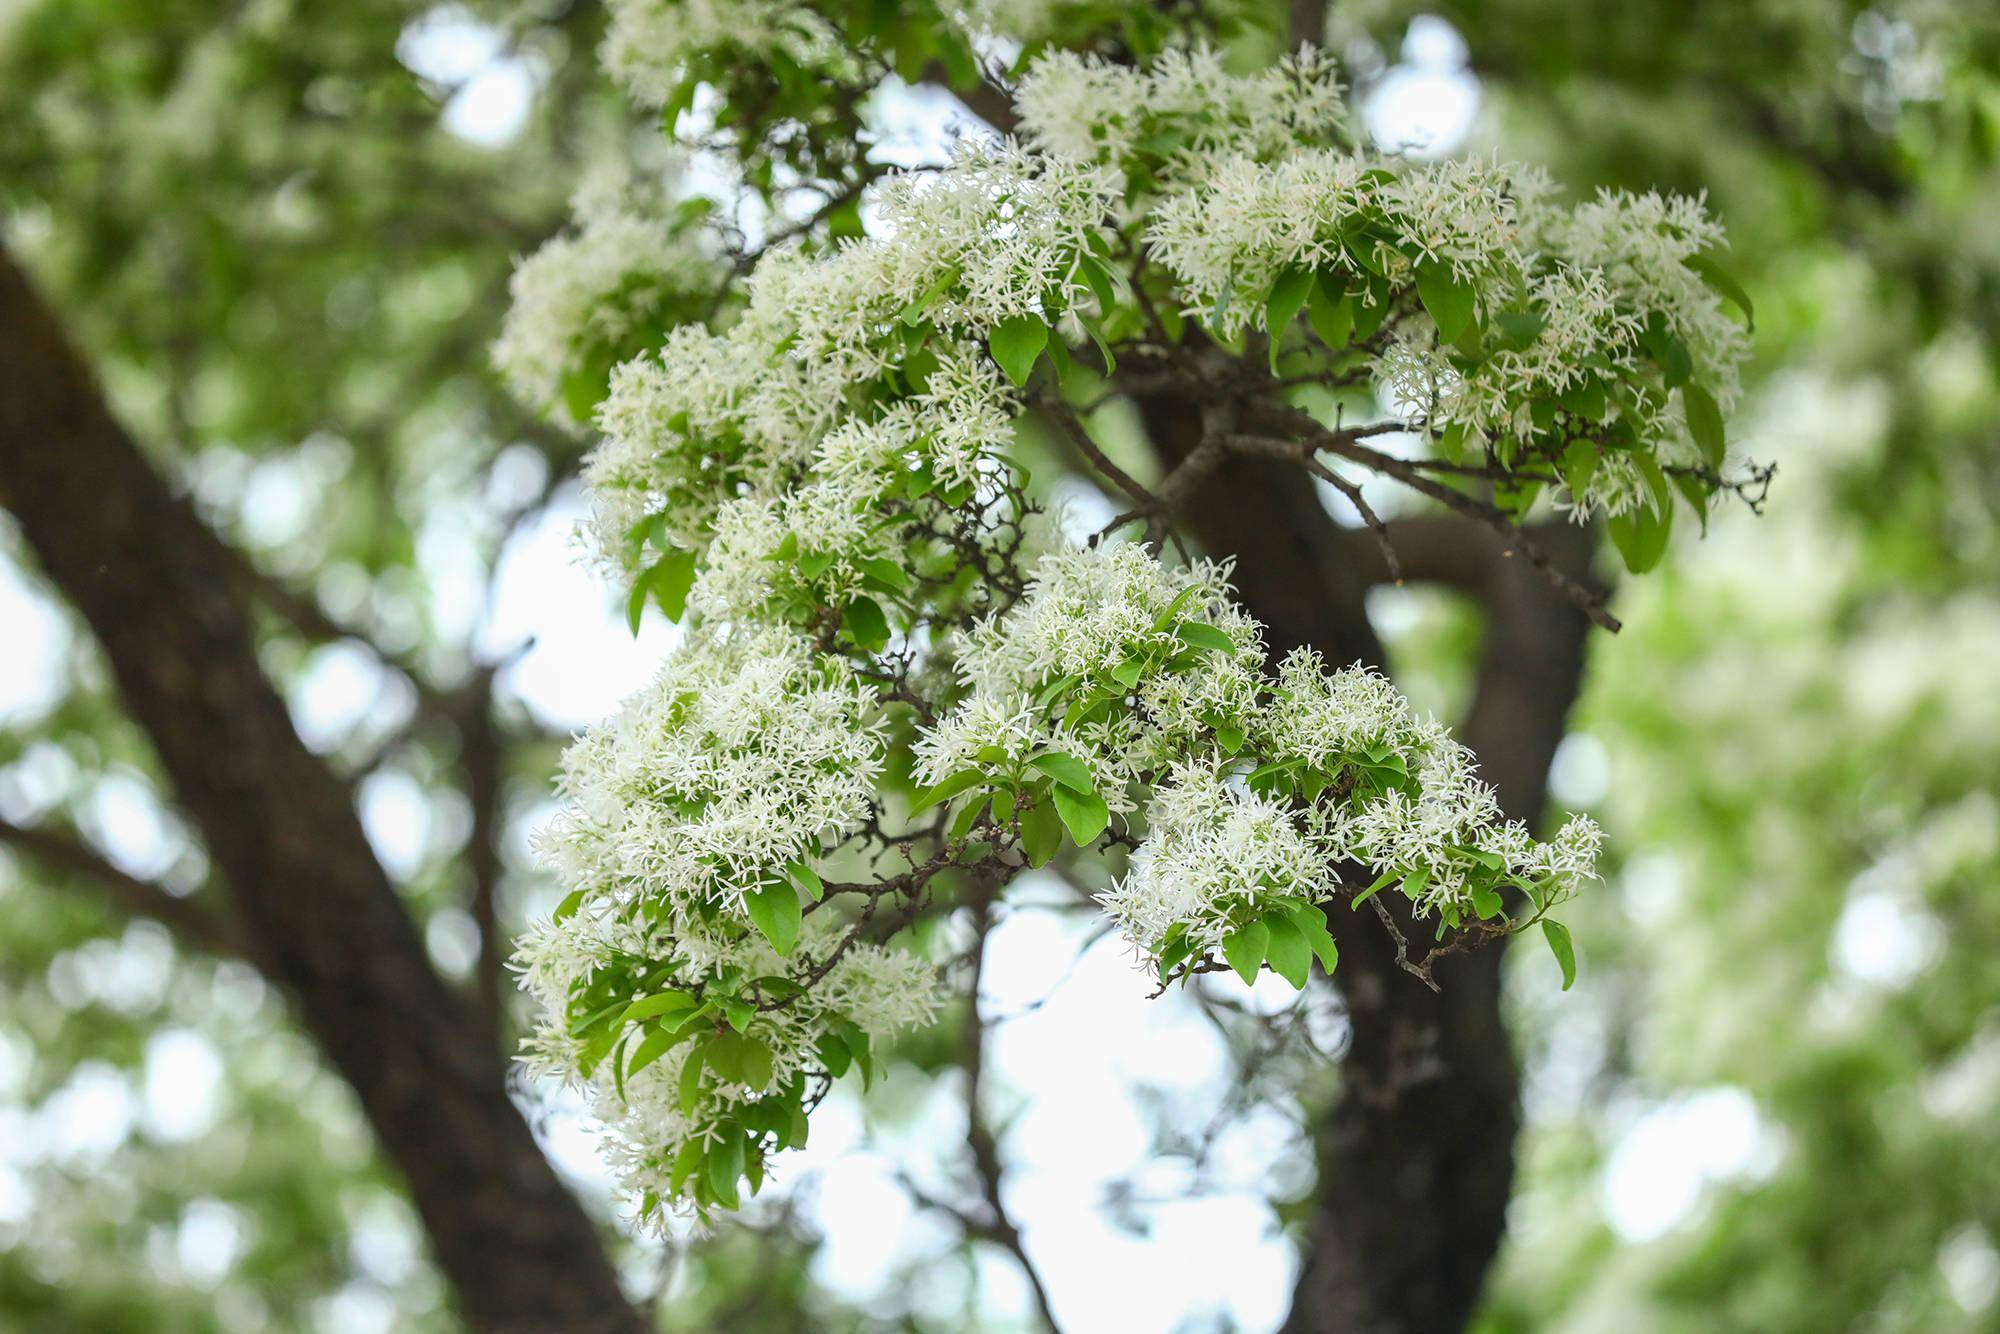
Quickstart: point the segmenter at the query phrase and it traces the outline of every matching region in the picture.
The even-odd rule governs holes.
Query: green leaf
[[[1686,384],[1692,374],[1693,369],[1691,355],[1684,341],[1668,334],[1661,342],[1658,358],[1664,386],[1670,389]]]
[[[634,636],[638,634],[642,623],[643,613],[649,599],[650,581],[650,570],[640,572],[635,578],[628,593],[626,605],[626,615],[630,631]]]
[[[1270,940],[1270,931],[1262,921],[1255,921],[1225,938],[1222,947],[1224,956],[1229,965],[1246,984],[1254,984],[1259,968],[1264,961]]]
[[[1262,919],[1269,935],[1266,957],[1273,970],[1299,990],[1304,990],[1309,974],[1312,952],[1307,940],[1287,914],[1273,913]]]
[[[672,1011],[694,1009],[698,1003],[694,997],[688,993],[670,990],[635,1000],[629,1005],[620,1019],[618,1026],[654,1018]]]
[[[717,1199],[725,1208],[736,1209],[740,1202],[738,1183],[744,1172],[744,1142],[740,1134],[728,1133],[708,1151],[707,1180]]]
[[[1514,350],[1520,350],[1533,343],[1539,336],[1546,326],[1546,320],[1540,313],[1529,311],[1505,311],[1495,316],[1493,321],[1501,333],[1503,345]]]
[[[1333,291],[1325,281],[1315,283],[1308,306],[1308,321],[1314,333],[1328,349],[1337,352],[1347,347],[1353,332],[1353,316],[1351,302],[1345,294]]]
[[[683,1115],[690,1115],[699,1100],[703,1063],[706,1052],[706,1045],[694,1049],[690,1054],[680,1073],[677,1094],[678,1107]]]
[[[1021,818],[1023,852],[1030,866],[1039,869],[1047,864],[1061,847],[1063,828],[1062,821],[1051,801],[1045,800],[1038,802],[1023,812]]]
[[[1220,726],[1215,729],[1216,739],[1226,753],[1233,756],[1241,750],[1246,738],[1242,728],[1234,726]]]
[[[1632,460],[1645,481],[1656,511],[1664,515],[1670,514],[1672,509],[1673,491],[1658,461],[1649,453],[1639,452],[1632,455]]]
[[[1671,510],[1664,516],[1647,506],[1641,506],[1610,518],[1606,526],[1628,569],[1635,574],[1645,573],[1658,564],[1667,546],[1671,528]]]
[[[759,1039],[741,1034],[730,1033],[720,1035],[708,1045],[708,1060],[710,1067],[723,1079],[758,1090],[768,1087],[773,1073],[773,1061],[771,1049]]]
[[[988,780],[987,774],[975,769],[966,769],[952,775],[938,784],[919,793],[912,808],[913,814],[944,802],[977,785]]]
[[[1718,404],[1711,394],[1699,384],[1690,381],[1680,387],[1683,409],[1691,435],[1711,468],[1721,468],[1726,456],[1726,444],[1723,418]]]
[[[1139,659],[1126,659],[1110,672],[1112,679],[1128,690],[1135,688],[1143,673],[1144,665]]]
[[[1562,455],[1560,466],[1564,481],[1573,497],[1581,498],[1587,489],[1601,460],[1596,446],[1590,440],[1578,439],[1566,446]]]
[[[879,653],[888,645],[889,629],[885,614],[877,603],[865,596],[857,596],[848,605],[843,622],[843,629],[862,650],[872,653]]]
[[[1673,474],[1672,482],[1696,513],[1701,523],[1702,533],[1706,536],[1706,524],[1710,495],[1699,478],[1684,472]]]
[[[1558,397],[1560,404],[1572,413],[1593,421],[1602,421],[1608,414],[1608,405],[1602,382],[1596,376],[1587,376]]]
[[[1184,587],[1155,619],[1152,628],[1156,631],[1165,632],[1177,619],[1182,609],[1192,600],[1201,594],[1203,590],[1199,585],[1191,584]]]
[[[1685,266],[1696,273],[1717,293],[1737,306],[1745,316],[1750,328],[1754,329],[1754,309],[1750,296],[1733,275],[1709,255],[1697,254],[1682,260]]]
[[[561,391],[565,410],[572,421],[586,425],[592,422],[596,408],[608,392],[607,375],[598,372],[595,367],[584,367],[571,370],[562,378]]]
[[[1017,388],[1025,385],[1036,359],[1044,349],[1048,336],[1048,328],[1045,322],[1034,316],[1015,316],[1001,321],[989,334],[989,348],[995,360]]]
[[[873,1080],[873,1063],[868,1036],[854,1023],[838,1016],[830,1016],[827,1023],[839,1037],[863,1073],[864,1092]]]
[[[809,581],[816,580],[830,568],[834,560],[834,554],[829,551],[817,551],[807,553],[799,557],[797,567],[804,578]]]
[[[1423,261],[1416,266],[1416,285],[1420,300],[1436,324],[1442,341],[1455,344],[1471,324],[1474,311],[1474,294],[1472,288],[1456,279],[1449,265],[1434,261]]]
[[[1164,982],[1174,967],[1186,959],[1191,952],[1192,946],[1185,936],[1185,922],[1176,922],[1168,931],[1158,947],[1156,969],[1160,980]]]
[[[1109,344],[1103,335],[1096,327],[1086,325],[1086,330],[1097,348],[1104,363],[1103,375],[1110,376],[1116,372],[1117,362]]]
[[[1503,902],[1498,892],[1489,886],[1473,886],[1470,893],[1472,906],[1476,914],[1482,919],[1490,919],[1499,915],[1503,909]]]
[[[1300,932],[1326,972],[1331,975],[1337,966],[1338,951],[1326,923],[1324,912],[1316,905],[1297,902],[1288,909],[1293,924]]]
[[[822,879],[812,867],[802,860],[795,859],[786,863],[784,869],[793,882],[814,902],[820,902],[824,895],[824,885]]]
[[[1200,650],[1221,652],[1232,655],[1237,651],[1237,644],[1226,632],[1217,627],[1199,622],[1182,622],[1174,628],[1176,637],[1190,646]]]
[[[1093,256],[1085,254],[1079,257],[1078,265],[1098,302],[1101,312],[1108,313],[1117,305],[1116,286],[1111,272],[1105,264]]]
[[[822,1064],[831,1076],[837,1079],[845,1074],[852,1062],[852,1054],[846,1045],[836,1034],[824,1034],[817,1043],[817,1052]]]
[[[678,623],[684,615],[688,596],[695,578],[696,556],[690,551],[675,549],[667,553],[648,573],[655,600],[670,622]]]
[[[1061,695],[1080,683],[1080,677],[1072,674],[1056,678],[1046,683],[1033,699],[1036,709],[1046,709]]]
[[[797,941],[802,919],[802,911],[797,893],[788,879],[765,883],[744,893],[746,910],[756,928],[781,956],[788,956]]]
[[[1570,989],[1576,979],[1576,965],[1572,941],[1566,926],[1546,918],[1541,923],[1544,936],[1562,971],[1564,992]]]
[[[903,309],[900,317],[905,326],[913,327],[922,322],[925,312],[932,303],[960,277],[960,269],[955,265],[946,269],[919,296]]]
[[[685,1142],[675,1157],[668,1183],[671,1191],[678,1193],[692,1175],[705,1162],[706,1148],[704,1141],[697,1138]]]
[[[565,896],[557,906],[552,915],[552,920],[559,924],[572,917],[581,905],[586,894],[586,890],[578,889]]]
[[[1072,368],[1072,364],[1068,350],[1062,339],[1051,337],[1046,344],[1046,351],[1055,372],[1057,382],[1059,386],[1067,384]]]
[[[855,569],[898,591],[908,588],[909,576],[903,566],[885,558],[869,557],[854,560]]]
[[[1382,889],[1398,877],[1399,872],[1392,868],[1380,873],[1377,877],[1362,893],[1355,897],[1350,906],[1357,909]]]
[[[614,1001],[593,1011],[573,1023],[570,1031],[573,1036],[580,1036],[622,1008],[626,1002]]]
[[[947,831],[948,837],[955,840],[964,838],[970,833],[988,804],[984,798],[977,798],[964,806],[953,819]]]
[[[1051,796],[1062,821],[1079,847],[1087,847],[1108,826],[1109,814],[1105,801],[1095,791],[1078,793],[1062,785],[1051,789]]]
[[[691,1032],[674,1031],[663,1028],[656,1028],[635,1048],[625,1073],[627,1077],[634,1075],[654,1062],[680,1042],[691,1036]]]
[[[1081,761],[1066,753],[1051,751],[1031,758],[1030,765],[1053,779],[1064,787],[1079,793],[1089,794],[1095,792],[1096,786],[1092,773]]]
[[[1314,275],[1309,269],[1289,265],[1276,279],[1267,298],[1265,323],[1268,336],[1271,370],[1276,371],[1280,347],[1285,333],[1306,304],[1314,286]]]

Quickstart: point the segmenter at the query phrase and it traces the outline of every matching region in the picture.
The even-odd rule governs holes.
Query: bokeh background
[[[1724,4],[1371,0],[1335,7],[1333,28],[1371,132],[1414,153],[1492,152],[1547,164],[1565,186],[1705,190],[1758,307],[1754,390],[1735,436],[1780,471],[1763,515],[1728,506],[1616,601],[1625,632],[1592,638],[1585,694],[1550,778],[1555,808],[1592,812],[1608,829],[1607,882],[1572,913],[1583,978],[1567,995],[1538,947],[1509,959],[1509,1013],[1526,1068],[1524,1162],[1483,1329],[2000,1330],[2000,136],[2000,22],[1986,5],[1769,0]],[[603,81],[592,55],[604,16],[592,5],[0,0],[0,227],[99,371],[117,412],[241,556],[270,609],[262,653],[307,743],[355,781],[360,813],[441,971],[475,997],[513,1004],[497,966],[516,927],[556,898],[528,849],[560,745],[647,678],[675,631],[655,618],[631,635],[616,597],[574,560],[579,441],[514,406],[486,366],[513,261],[559,229],[580,174],[607,160],[728,200],[720,165],[673,155]],[[103,866],[203,902],[212,877],[90,641],[0,514],[0,832],[0,995],[0,1330],[417,1330],[455,1327],[416,1220],[349,1093],[253,967],[125,912]],[[1314,1116],[1336,1088],[1343,1020],[1334,994],[1218,978],[1156,1002],[1072,886],[1048,877],[1014,894],[992,938],[981,993],[1010,1210],[1067,1329],[1135,1331],[1275,1328],[1289,1303]],[[548,1088],[518,1087],[547,1152],[604,1223],[628,1288],[668,1328],[1028,1329],[1029,1290],[1006,1251],[967,1237],[946,1206],[964,1191],[962,1073],[922,1041],[866,1097],[844,1086],[764,1198],[713,1237],[636,1242],[618,1228],[587,1121]],[[1462,712],[1478,642],[1472,609],[1442,590],[1379,589],[1369,605],[1405,690],[1444,717]],[[968,116],[944,96],[890,86],[880,94],[878,156],[932,162]],[[1085,521],[1104,500],[1070,479],[1058,486]],[[67,858],[17,835],[60,835]]]

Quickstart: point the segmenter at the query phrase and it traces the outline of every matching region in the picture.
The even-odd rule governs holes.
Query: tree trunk
[[[1518,1072],[1500,1011],[1500,949],[1492,947],[1439,961],[1435,994],[1396,964],[1394,941],[1376,920],[1336,905],[1328,914],[1342,950],[1337,982],[1348,1005],[1353,1038],[1342,1064],[1343,1093],[1317,1134],[1319,1175],[1288,1334],[1440,1334],[1466,1325],[1504,1231],[1519,1123]],[[1489,535],[1450,519],[1402,523],[1398,551],[1409,574],[1457,584],[1482,597],[1486,634],[1475,700],[1462,732],[1509,815],[1533,824],[1542,813],[1547,769],[1580,683],[1587,619]],[[1336,666],[1356,661],[1387,666],[1363,604],[1366,587],[1385,576],[1370,540],[1331,521],[1309,475],[1292,463],[1239,457],[1208,479],[1186,507],[1187,524],[1208,553],[1235,557],[1235,584],[1246,608],[1264,623],[1273,659],[1300,645],[1316,647]],[[1141,406],[1154,445],[1169,466],[1192,450],[1201,432],[1198,406],[1162,396]],[[1559,568],[1585,579],[1592,541],[1586,530],[1557,528],[1542,536]],[[1391,905],[1409,936],[1409,914]]]
[[[1340,973],[1354,1031],[1343,1096],[1318,1135],[1320,1182],[1292,1310],[1284,1329],[1290,1334],[1445,1331],[1463,1328],[1476,1309],[1485,1275],[1503,1237],[1519,1127],[1518,1072],[1499,1004],[1502,950],[1496,945],[1439,962],[1435,995],[1396,968],[1392,941],[1365,921],[1343,933]],[[1547,771],[1580,683],[1588,621],[1580,611],[1548,587],[1523,561],[1503,558],[1496,543],[1489,558],[1485,638],[1476,694],[1461,732],[1508,815],[1534,826],[1544,811]],[[1555,529],[1541,536],[1559,565],[1577,578],[1586,574],[1591,543],[1587,529]]]
[[[506,1092],[503,1066],[486,1028],[433,971],[411,921],[363,834],[349,790],[299,741],[280,697],[260,669],[249,616],[236,598],[225,550],[184,501],[172,494],[107,408],[89,372],[12,260],[0,251],[0,503],[13,513],[46,572],[94,630],[132,717],[145,729],[184,809],[200,829],[262,966],[288,993],[330,1062],[353,1087],[385,1151],[401,1170],[467,1323],[484,1331],[636,1331],[643,1327],[620,1291],[598,1235],[576,1200],[562,1187]]]

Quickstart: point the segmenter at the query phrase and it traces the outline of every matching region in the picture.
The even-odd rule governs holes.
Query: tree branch
[[[1337,979],[1348,1002],[1352,1040],[1343,1068],[1346,1091],[1319,1131],[1320,1186],[1311,1206],[1307,1246],[1285,1330],[1292,1334],[1378,1330],[1414,1334],[1462,1328],[1477,1305],[1485,1273],[1504,1231],[1519,1121],[1518,1074],[1500,1011],[1501,950],[1439,951],[1417,965],[1434,975],[1436,994],[1399,984],[1400,937],[1414,925],[1405,904],[1369,900],[1400,919],[1400,931],[1340,929],[1355,920],[1344,914],[1332,923],[1343,944]],[[1479,594],[1486,619],[1475,697],[1461,732],[1508,816],[1535,826],[1543,813],[1547,772],[1581,682],[1589,620],[1522,562],[1495,559],[1497,540],[1471,528],[1488,549]],[[1587,578],[1593,537],[1588,529],[1552,524],[1544,536],[1555,560],[1578,580]]]
[[[468,908],[479,935],[479,955],[476,963],[475,992],[481,1012],[490,1028],[496,1050],[507,1051],[509,1030],[505,1003],[504,966],[505,943],[498,918],[498,891],[503,869],[500,850],[503,818],[505,755],[492,709],[493,670],[484,668],[477,673],[460,719],[460,764],[472,817],[465,855],[472,881]]]
[[[123,871],[81,840],[47,826],[23,826],[0,818],[0,843],[11,845],[51,870],[87,883],[115,909],[166,925],[184,944],[217,956],[251,959],[254,947],[233,919],[212,913],[197,900],[172,893],[163,886]]]
[[[11,258],[0,252],[0,503],[13,512],[46,572],[92,627],[133,718],[147,733],[183,807],[199,828],[269,976],[294,996],[301,1019],[354,1090],[386,1153],[400,1167],[467,1323],[478,1330],[567,1329],[637,1334],[639,1326],[586,1214],[560,1183],[507,1095],[503,1065],[480,1024],[430,967],[422,942],[362,831],[350,791],[300,742],[281,698],[263,674],[227,553],[184,500],[173,495],[106,407],[90,374]]]
[[[981,1103],[985,1025],[980,1013],[979,996],[987,937],[991,929],[994,889],[977,894],[972,904],[975,939],[970,951],[969,1012],[960,1050],[960,1064],[966,1075],[967,1144],[990,1220],[982,1234],[1011,1252],[1027,1279],[1042,1322],[1052,1331],[1059,1330],[1045,1284],[1025,1248],[1019,1229],[1007,1213],[1001,1195],[1003,1169],[994,1135],[985,1121]]]
[[[1519,555],[1598,626],[1615,633],[1622,625],[1604,606],[1604,600],[1556,567],[1547,552],[1499,509],[1434,480],[1417,465],[1362,444],[1355,431],[1328,431],[1300,410],[1264,403],[1251,405],[1252,413],[1288,433],[1285,439],[1242,434],[1231,437],[1231,447],[1243,452],[1308,461],[1314,453],[1327,452],[1356,462],[1395,479],[1461,515],[1485,525],[1504,541],[1509,551]]]
[[[971,114],[1001,135],[1012,135],[1018,127],[1018,117],[1010,93],[984,80],[966,88],[952,86],[948,73],[940,62],[932,62],[924,71],[923,82],[935,86],[951,95]]]

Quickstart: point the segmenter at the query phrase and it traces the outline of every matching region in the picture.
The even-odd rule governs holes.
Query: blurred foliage
[[[1484,1324],[1509,1329],[1978,1329],[2000,1317],[2000,712],[2000,229],[2000,22],[1986,6],[1808,0],[1607,6],[1582,0],[1339,5],[1332,28],[1364,98],[1393,71],[1413,16],[1441,15],[1462,37],[1485,100],[1473,147],[1552,164],[1564,185],[1707,190],[1759,304],[1754,450],[1782,465],[1766,517],[1728,516],[1619,607],[1627,631],[1595,642],[1588,695],[1556,791],[1602,817],[1622,869],[1576,927],[1585,973],[1576,993],[1518,988],[1531,1124],[1513,1231]],[[101,369],[118,409],[269,584],[323,614],[273,618],[266,658],[281,681],[299,680],[342,625],[364,632],[385,656],[374,699],[328,747],[343,766],[411,783],[434,814],[406,890],[449,972],[465,899],[456,736],[412,703],[467,681],[495,553],[574,463],[576,444],[511,408],[484,366],[511,260],[562,225],[565,197],[585,162],[645,152],[594,68],[595,8],[58,0],[0,8],[0,201],[8,233]],[[416,1228],[350,1100],[247,966],[186,955],[159,927],[119,919],[80,881],[0,858],[0,1329],[431,1328],[449,1324]],[[120,856],[202,901],[215,894],[202,855],[151,791],[150,761],[75,629],[57,702],[0,719],[0,816],[74,824],[93,840],[122,812],[159,837]],[[663,1328],[880,1328],[813,1287],[811,1226],[781,1208],[675,1257],[633,1256],[635,1290],[669,1278]],[[1694,1208],[1653,1237],[1615,1226],[1620,1151],[1640,1126],[1725,1091],[1752,1109],[1753,1149],[1693,1186]],[[1392,640],[1399,671],[1438,706],[1463,695],[1474,636],[1461,606],[1412,595]],[[496,145],[452,134],[447,107],[494,65],[516,69],[534,94],[518,133]],[[525,821],[546,779],[554,738],[506,700],[511,815]],[[422,32],[458,23],[484,58],[471,72],[428,69]],[[538,888],[510,838],[509,916]],[[926,1327],[971,1328],[970,1312],[933,1312]]]
[[[1753,277],[1766,382],[1751,434],[1781,472],[1765,517],[1724,521],[1705,545],[1682,544],[1663,579],[1624,598],[1625,634],[1596,640],[1578,731],[1605,747],[1596,806],[1622,868],[1579,931],[1589,985],[1577,1006],[1554,1007],[1517,989],[1529,1057],[1527,1166],[1486,1325],[1492,1329],[1983,1330],[2000,1321],[2000,974],[1992,962],[2000,931],[2000,728],[1991,688],[2000,635],[2000,257],[1991,220],[2000,196],[2000,21],[1989,8],[1941,5],[1582,6],[1507,3],[1434,6],[1461,27],[1492,103],[1487,132],[1510,151],[1545,157],[1571,185],[1703,188],[1731,228],[1736,266]],[[1700,1107],[1755,1108],[1747,1153],[1721,1148],[1704,1170]],[[1693,1208],[1618,1226],[1621,1180],[1686,1195]],[[1646,1131],[1682,1117],[1678,1153],[1647,1165],[1632,1161]]]
[[[619,100],[601,94],[594,65],[595,12],[444,9],[375,0],[334,7],[268,0],[229,5],[68,0],[0,12],[0,195],[8,245],[26,259],[101,372],[116,409],[268,584],[274,615],[265,660],[293,688],[330,654],[356,660],[364,688],[340,734],[324,739],[339,765],[410,783],[432,810],[428,842],[402,887],[462,975],[466,824],[451,728],[412,722],[414,697],[451,690],[468,678],[487,571],[509,529],[572,464],[577,444],[518,414],[485,368],[513,260],[560,226],[577,161],[624,150]],[[447,1295],[424,1261],[418,1223],[376,1155],[358,1108],[248,966],[188,955],[161,928],[107,912],[93,885],[0,853],[6,929],[0,966],[0,1329],[440,1328]],[[67,626],[58,702],[9,714],[0,728],[0,815],[74,825],[130,869],[211,901],[206,859],[162,802],[145,742],[122,718],[81,626]],[[517,71],[529,95],[519,133],[498,147],[467,142],[440,120],[461,82],[499,65]],[[505,713],[514,805],[532,801],[549,774],[553,747],[518,706]],[[421,78],[424,23],[455,23],[484,54],[469,70]],[[314,647],[351,627],[373,646]],[[3,530],[8,565],[32,578]],[[157,1106],[182,1108],[169,1125],[151,1120]]]

